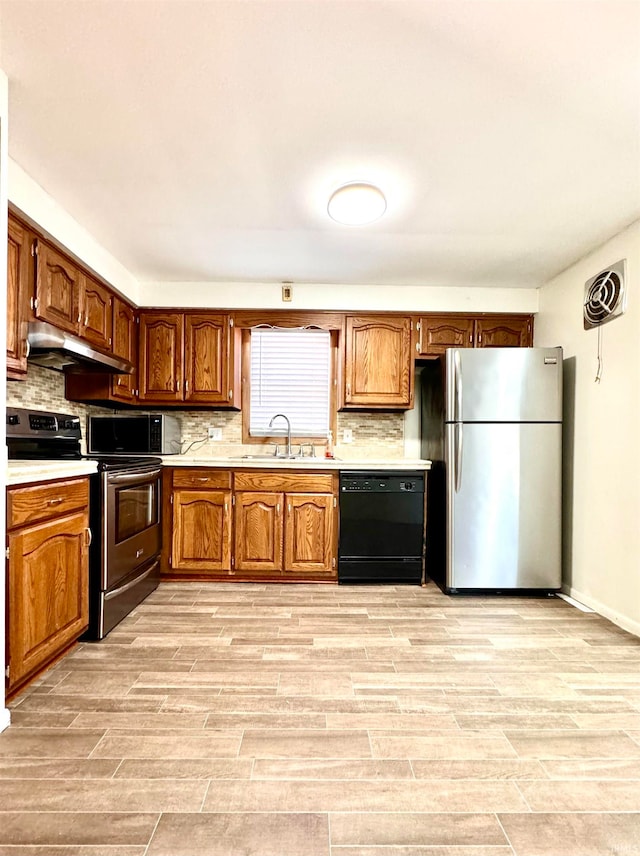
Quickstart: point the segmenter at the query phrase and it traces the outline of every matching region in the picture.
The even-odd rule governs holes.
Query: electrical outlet
[[[353,441],[353,433],[352,429],[343,429],[343,443],[352,443]]]
[[[219,427],[208,427],[208,439],[215,441],[222,441],[222,429]]]

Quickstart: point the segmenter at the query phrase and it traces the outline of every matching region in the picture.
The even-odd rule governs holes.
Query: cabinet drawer
[[[182,487],[208,489],[231,489],[231,473],[227,471],[222,471],[212,468],[175,468],[173,471],[173,488]]]
[[[269,491],[330,493],[334,490],[334,474],[302,473],[289,473],[269,471],[261,471],[259,472],[235,472],[234,477],[234,487],[236,491]]]
[[[70,511],[78,509],[87,509],[89,500],[89,479],[78,479],[55,483],[50,483],[29,487],[23,487],[7,490],[7,527],[11,529],[22,525],[63,515]]]

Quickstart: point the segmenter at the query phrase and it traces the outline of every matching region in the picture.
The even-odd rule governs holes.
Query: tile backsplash
[[[6,404],[10,407],[27,408],[75,415],[81,418],[83,441],[82,445],[85,452],[84,440],[86,436],[86,421],[89,414],[111,413],[106,408],[69,401],[65,398],[64,373],[30,363],[26,381],[7,381]]]
[[[403,412],[367,412],[338,412],[338,427],[335,448],[336,456],[346,460],[370,457],[385,458],[401,458],[404,453],[405,418]],[[242,413],[234,411],[202,410],[172,410],[171,411],[181,421],[182,453],[212,456],[245,452],[242,444]],[[11,406],[74,414],[81,418],[85,437],[87,415],[110,413],[110,409],[68,401],[64,395],[64,375],[60,372],[30,364],[26,381],[7,382],[7,405]],[[220,428],[222,432],[222,441],[208,440],[209,427]],[[353,440],[350,444],[342,442],[345,429],[352,432]],[[324,443],[319,441],[316,455],[324,454]],[[141,411],[118,410],[120,413]],[[246,452],[253,451],[249,445]]]

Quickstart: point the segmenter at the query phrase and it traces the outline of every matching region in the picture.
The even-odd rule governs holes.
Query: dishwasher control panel
[[[342,472],[340,478],[340,492],[384,493],[424,493],[424,476],[420,474],[394,473],[356,473]]]

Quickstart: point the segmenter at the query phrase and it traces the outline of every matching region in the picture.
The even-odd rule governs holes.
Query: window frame
[[[243,328],[241,346],[241,374],[242,440],[243,444],[263,446],[281,445],[285,436],[282,430],[272,435],[259,437],[250,435],[251,361],[251,328]],[[337,427],[339,360],[340,330],[310,321],[306,324],[301,324],[297,321],[292,320],[288,323],[283,317],[277,320],[267,322],[279,327],[291,327],[310,326],[328,330],[330,334],[330,346],[331,350],[330,367],[329,425],[335,441]],[[325,439],[317,436],[311,437],[291,434],[291,443],[312,443],[316,445],[323,445]]]

